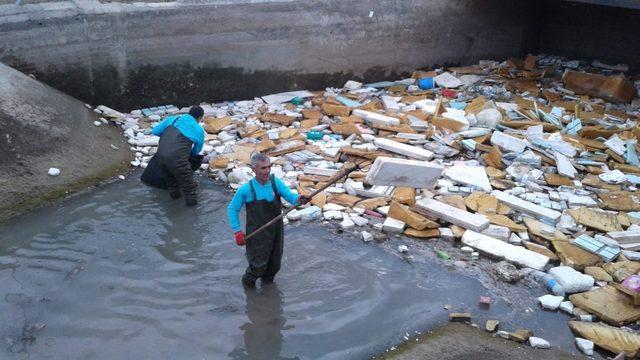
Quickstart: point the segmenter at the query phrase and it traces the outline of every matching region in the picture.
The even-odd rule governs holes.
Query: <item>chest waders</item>
[[[156,155],[158,160],[158,164],[165,174],[167,182],[168,189],[172,195],[177,194],[181,191],[185,197],[185,201],[187,205],[193,205],[197,204],[196,185],[193,178],[194,172],[189,161],[189,157],[193,146],[193,142],[181,133],[178,129],[173,126],[178,118],[176,118],[172,124],[166,128],[160,139]]]
[[[283,251],[284,229],[284,224],[282,218],[275,223],[248,240],[246,246],[246,255],[249,265],[243,277],[243,284],[253,286],[258,278],[262,278],[263,282],[272,282],[276,274],[280,270]],[[261,200],[257,200],[256,194],[253,181],[250,181],[250,185],[253,201],[246,204],[246,215],[247,221],[246,232],[249,234],[276,217],[281,214],[281,200],[275,184],[275,180],[272,174],[270,178],[274,196],[274,201]]]

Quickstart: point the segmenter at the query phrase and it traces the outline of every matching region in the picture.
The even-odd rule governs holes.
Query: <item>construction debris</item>
[[[640,352],[640,334],[610,326],[596,323],[591,324],[577,321],[570,321],[569,326],[576,334],[591,341],[596,345],[617,354],[623,351],[628,359],[635,359]]]
[[[235,189],[251,179],[250,156],[259,151],[272,159],[272,171],[297,193],[310,194],[349,162],[358,164],[360,169],[313,198],[310,204],[290,214],[290,221],[324,219],[370,243],[374,239],[407,236],[421,240],[435,238],[452,243],[461,238],[461,244],[501,262],[498,278],[517,282],[529,268],[547,274],[569,294],[571,302],[554,300],[563,311],[587,311],[611,326],[624,326],[640,319],[640,310],[633,292],[621,283],[640,272],[640,214],[640,162],[638,158],[640,134],[640,102],[637,98],[640,82],[633,83],[624,76],[625,65],[586,64],[553,56],[528,56],[524,59],[510,59],[502,63],[485,61],[471,67],[440,69],[427,73],[418,70],[414,78],[368,85],[352,80],[342,88],[274,94],[251,100],[201,105],[206,112],[202,125],[207,134],[201,171]],[[94,111],[122,127],[136,157],[131,165],[144,168],[157,149],[158,137],[148,135],[148,129],[167,115],[184,113],[189,109],[167,105],[121,113],[102,106]],[[603,334],[596,322],[570,326],[579,334],[610,351],[636,355],[638,350],[612,340],[601,341],[593,333]],[[476,257],[466,249],[458,257],[473,262]],[[527,333],[514,336],[521,342],[532,338]],[[544,347],[544,343],[533,338],[532,345]],[[578,342],[588,353],[588,340]],[[612,328],[620,339],[623,330]],[[395,245],[401,252],[411,249]]]

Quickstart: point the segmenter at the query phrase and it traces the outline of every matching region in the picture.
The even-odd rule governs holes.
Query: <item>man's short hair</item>
[[[190,115],[196,119],[198,119],[204,115],[204,111],[202,108],[202,107],[195,105],[197,106],[192,106],[189,111],[189,115]]]
[[[251,165],[252,167],[256,167],[257,163],[263,161],[270,161],[269,157],[266,156],[266,155],[256,152],[251,157]]]

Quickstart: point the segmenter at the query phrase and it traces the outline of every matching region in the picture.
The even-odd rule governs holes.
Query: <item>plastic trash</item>
[[[637,293],[640,293],[640,276],[636,275],[632,275],[628,277],[622,282],[622,286]]]
[[[300,105],[304,104],[305,100],[303,98],[299,97],[293,97],[290,102],[294,105]]]
[[[49,168],[48,173],[51,176],[58,176],[60,174],[60,170],[57,168]]]
[[[433,89],[435,86],[434,79],[431,77],[425,77],[427,78],[422,78],[418,80],[418,87],[423,90]]]
[[[558,266],[549,270],[549,274],[563,287],[566,293],[576,293],[590,290],[594,284],[594,280],[591,276],[585,275],[567,266]]]
[[[596,319],[595,315],[583,314],[579,316],[579,321],[584,322],[594,322]]]
[[[479,112],[476,116],[477,121],[476,126],[493,129],[495,129],[502,119],[502,115],[498,110],[494,109],[486,109]]]
[[[305,221],[316,220],[320,218],[322,214],[322,210],[318,207],[314,205],[297,211],[301,216],[301,219]]]
[[[565,291],[562,285],[551,275],[541,271],[536,271],[533,272],[534,279],[545,286],[547,290],[551,292],[555,295],[565,297]]]
[[[310,140],[320,140],[322,139],[324,135],[322,132],[316,131],[310,131],[308,132],[307,133],[307,139]]]
[[[550,278],[546,280],[546,284],[545,285],[547,289],[555,295],[557,296],[561,296],[564,298],[565,294],[565,290],[563,286],[554,279]]]

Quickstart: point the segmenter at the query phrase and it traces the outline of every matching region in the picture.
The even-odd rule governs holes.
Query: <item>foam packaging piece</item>
[[[439,164],[422,161],[384,157],[378,157],[370,169],[366,177],[366,181],[370,184],[375,185],[397,186],[406,187],[431,189],[443,171],[443,167]]]
[[[542,296],[537,299],[538,301],[544,309],[553,311],[558,309],[563,301],[565,297],[547,294],[547,295]]]
[[[532,268],[538,270],[542,270],[549,261],[549,257],[526,249],[524,247],[512,245],[471,230],[466,230],[462,237],[462,243],[498,258],[503,258],[517,265]]]
[[[549,274],[561,285],[566,293],[575,293],[589,291],[594,285],[594,278],[588,275],[583,274],[567,266],[558,266],[549,270]]]

